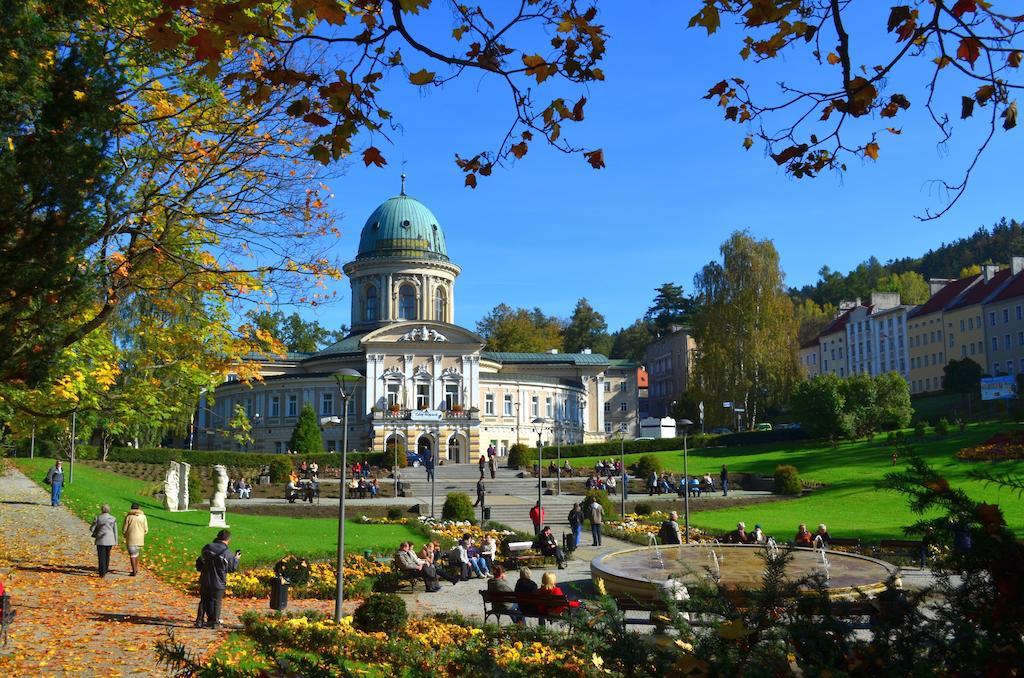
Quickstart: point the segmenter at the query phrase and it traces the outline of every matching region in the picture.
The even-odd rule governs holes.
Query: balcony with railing
[[[391,421],[437,421],[474,422],[479,420],[479,410],[475,408],[466,409],[454,408],[445,410],[427,409],[393,408],[375,411],[371,415],[375,422],[382,421],[386,422]]]

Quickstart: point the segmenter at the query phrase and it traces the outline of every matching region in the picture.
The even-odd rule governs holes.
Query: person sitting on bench
[[[813,543],[813,537],[807,529],[806,524],[802,523],[798,526],[798,531],[794,539],[795,545],[799,547],[811,547]]]
[[[539,594],[545,594],[555,597],[560,597],[565,595],[561,588],[557,586],[555,573],[550,571],[543,574],[541,584],[537,592]],[[538,609],[538,613],[545,616],[558,616],[563,614],[570,609],[577,609],[581,604],[576,600],[572,600],[567,607],[563,605],[558,605],[551,607],[543,606]],[[540,619],[539,624],[544,626],[544,620]]]
[[[506,579],[504,568],[499,564],[495,564],[493,571],[493,578],[488,581],[487,588],[488,591],[499,593],[514,593],[512,586]],[[519,612],[519,606],[514,603],[494,603],[492,607],[492,612],[507,614],[511,617],[513,623],[520,624],[524,624],[524,618]]]
[[[815,540],[820,537],[821,541],[821,547],[828,549],[831,542],[831,538],[828,532],[825,524],[819,524],[816,532],[814,536]]]
[[[551,530],[550,526],[545,526],[538,537],[539,547],[540,553],[546,557],[554,557],[559,569],[565,569],[565,564],[566,558],[563,551],[558,547],[556,539]]]
[[[530,569],[524,566],[519,569],[520,576],[514,588],[515,594],[535,594],[538,590],[538,584],[532,580],[532,573]],[[537,609],[531,605],[520,605],[520,611],[526,614],[533,615],[537,615]]]
[[[412,546],[411,542],[406,541],[401,543],[399,550],[395,556],[396,567],[406,573],[417,573],[422,577],[427,592],[436,592],[441,588],[438,582],[438,578],[436,570],[433,566],[418,558],[412,551]]]
[[[318,484],[311,481],[303,482],[302,488],[303,496],[303,500],[312,504],[315,496],[318,495]]]
[[[238,482],[237,486],[239,498],[242,499],[251,499],[252,486],[247,482],[246,478],[242,477]]]

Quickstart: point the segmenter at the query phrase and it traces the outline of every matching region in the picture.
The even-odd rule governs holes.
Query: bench
[[[500,627],[500,620],[502,616],[532,618],[545,622],[549,621],[572,624],[574,609],[566,595],[556,596],[538,593],[528,594],[520,594],[513,592],[501,592],[484,589],[479,592],[483,602],[485,623],[490,616],[494,616],[496,622]],[[542,614],[537,611],[541,608],[558,608],[565,607],[567,611],[557,615]],[[516,604],[519,612],[513,612],[507,609],[495,609],[495,605],[506,606]],[[524,612],[524,606],[533,610]]]
[[[422,573],[418,571],[403,569],[393,562],[392,567],[397,580],[396,584],[398,589],[408,585],[410,593],[414,593],[417,583],[421,584],[426,592],[426,584],[424,581]]]
[[[924,568],[926,564],[926,551],[924,543],[918,540],[883,539],[874,550],[874,554],[877,556],[883,551],[900,551],[912,553],[918,561],[921,568]]]

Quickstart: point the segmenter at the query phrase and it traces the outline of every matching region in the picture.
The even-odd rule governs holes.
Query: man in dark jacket
[[[197,571],[201,572],[200,583],[200,608],[195,624],[197,628],[204,625],[208,628],[219,628],[223,595],[226,588],[227,573],[236,571],[242,551],[231,552],[228,547],[231,537],[229,530],[221,530],[214,541],[204,547],[200,556],[195,563]]]

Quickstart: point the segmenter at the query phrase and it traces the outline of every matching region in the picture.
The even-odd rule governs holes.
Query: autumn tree
[[[769,404],[785,401],[798,373],[794,349],[797,329],[792,304],[785,290],[777,251],[770,240],[756,240],[746,231],[734,233],[720,248],[722,260],[710,262],[695,277],[696,296],[701,308],[695,317],[693,327],[697,345],[695,370],[698,388],[709,410],[706,414],[709,420],[723,419],[721,402],[731,401],[745,409],[749,423],[755,424]]]
[[[343,326],[338,330],[325,329],[317,320],[305,320],[296,311],[286,316],[282,311],[249,311],[248,317],[255,327],[266,332],[282,343],[288,351],[312,353],[344,338],[348,329]]]
[[[644,316],[644,320],[652,325],[655,333],[659,335],[667,333],[672,325],[688,324],[695,309],[694,301],[684,294],[682,286],[672,283],[665,283],[655,289],[656,295],[651,305]]]
[[[614,358],[631,360],[635,362],[643,362],[645,356],[646,348],[655,338],[649,323],[641,319],[628,326],[619,330],[612,335],[612,345],[610,357]]]
[[[742,125],[746,131],[742,144],[748,150],[759,140],[772,160],[794,178],[816,177],[826,170],[844,172],[850,162],[879,159],[886,145],[898,142],[902,122],[911,106],[923,106],[934,125],[937,143],[950,144],[955,129],[969,126],[954,120],[977,119],[976,150],[959,179],[937,182],[947,199],[939,211],[925,210],[923,219],[937,218],[950,209],[965,191],[980,157],[998,131],[1016,128],[1018,108],[1015,95],[1024,84],[1018,75],[1023,55],[1024,16],[1015,2],[967,0],[906,0],[900,4],[878,3],[868,6],[848,0],[795,0],[787,3],[770,0],[703,0],[689,26],[704,28],[709,35],[717,32],[724,21],[738,24],[739,56],[758,65],[787,59],[786,78],[778,78],[776,96],[765,94],[757,83],[734,77],[718,81],[704,96],[722,108],[725,119]],[[796,66],[805,60],[815,66],[804,79]],[[889,40],[878,39],[870,29],[888,33]]]
[[[521,308],[513,309],[502,302],[477,323],[477,331],[486,341],[486,351],[536,352],[545,352],[553,349],[562,350],[564,329],[562,321],[552,316],[547,316],[539,307],[531,310]]]
[[[805,299],[794,303],[794,318],[797,324],[797,341],[799,347],[815,338],[836,316],[836,308],[830,304],[820,306],[810,299]]]
[[[607,331],[607,324],[603,315],[594,309],[586,298],[581,298],[577,303],[567,325],[565,327],[563,337],[563,347],[565,352],[576,353],[584,349],[590,349],[596,353],[607,355],[611,351],[612,341]]]

